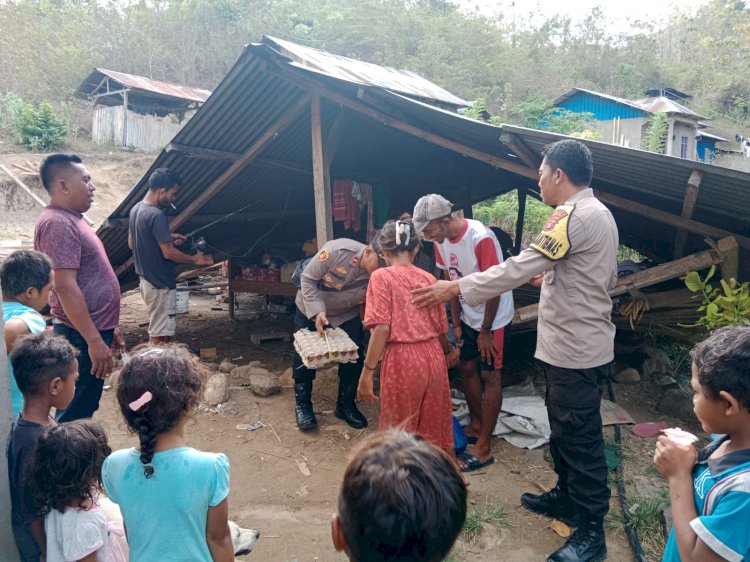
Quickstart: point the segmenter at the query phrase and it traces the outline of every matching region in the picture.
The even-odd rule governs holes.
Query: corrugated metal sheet
[[[150,79],[145,77],[100,68],[96,68],[82,84],[77,91],[76,95],[80,94],[87,96],[97,93],[95,87],[105,75],[125,87],[167,97],[196,102],[205,102],[212,93],[208,90],[173,84]],[[92,82],[93,86],[85,87]]]
[[[642,108],[646,111],[650,113],[664,112],[670,115],[679,115],[695,119],[709,119],[695,112],[683,105],[666,97],[661,97],[650,97],[632,101],[632,103]]]
[[[650,116],[647,112],[621,100],[594,94],[587,92],[579,91],[557,103],[556,106],[577,113],[592,113],[595,119],[603,121],[619,118],[625,119],[632,118],[641,118]]]
[[[499,139],[503,132],[513,133],[539,155],[544,146],[563,136],[511,126],[501,128],[472,120],[382,88],[331,76],[316,69],[304,68],[263,43],[248,46],[205,104],[173,139],[173,144],[235,154],[246,152],[265,132],[313,89],[323,91],[322,115],[326,132],[338,118],[342,122],[340,143],[331,166],[332,175],[371,182],[377,197],[384,202],[391,217],[411,209],[415,201],[426,192],[441,192],[459,207],[521,187],[536,188],[535,170],[517,174],[501,169],[503,162],[523,164]],[[310,115],[309,110],[276,135],[266,148],[179,229],[183,233],[249,204],[253,215],[216,224],[205,232],[210,244],[227,254],[243,254],[252,246],[256,252],[268,249],[295,259],[302,242],[315,234],[312,176]],[[597,189],[680,215],[686,183],[693,168],[705,173],[694,216],[697,221],[750,237],[749,174],[593,141],[585,141],[592,149],[595,165],[594,185]],[[163,151],[98,232],[116,268],[128,259],[126,219],[132,206],[144,196],[151,171],[158,167],[172,167],[184,179],[176,204],[181,210],[198,197],[232,165],[230,161],[190,158],[176,151]],[[671,259],[675,229],[623,211],[615,210],[623,240],[657,258]],[[326,91],[378,113],[377,117],[326,98]],[[459,152],[478,151],[496,158],[499,168]],[[690,236],[686,249],[706,249],[702,238]],[[398,122],[415,128],[423,138],[394,128]],[[119,276],[123,284],[133,281],[132,269]],[[427,138],[444,140],[453,148],[437,146]]]
[[[458,107],[470,107],[472,103],[462,99],[413,72],[378,65],[330,53],[268,36],[264,36],[263,42],[279,51],[304,67],[313,69],[333,77],[353,83],[378,87],[418,98],[437,101]]]
[[[559,105],[565,101],[579,94],[584,94],[588,96],[592,96],[598,98],[611,101],[615,103],[630,107],[638,111],[643,111],[643,108],[635,104],[633,101],[615,96],[581,88],[573,88],[552,101],[552,105]]]

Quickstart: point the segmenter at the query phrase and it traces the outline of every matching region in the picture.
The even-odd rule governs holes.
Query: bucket
[[[189,309],[189,290],[187,285],[178,285],[176,288],[176,314],[184,314],[188,313]]]

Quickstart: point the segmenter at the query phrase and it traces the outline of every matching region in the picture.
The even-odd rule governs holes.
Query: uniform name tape
[[[530,246],[535,249],[553,261],[561,259],[567,255],[570,249],[570,243],[568,233],[568,226],[570,217],[575,207],[574,205],[562,205],[557,207],[546,223],[543,229],[536,237]]]

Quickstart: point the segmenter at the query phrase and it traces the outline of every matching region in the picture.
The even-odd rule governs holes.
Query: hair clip
[[[149,402],[153,399],[153,394],[149,391],[145,391],[137,400],[130,402],[128,406],[131,410],[135,412],[139,410],[143,406]]]

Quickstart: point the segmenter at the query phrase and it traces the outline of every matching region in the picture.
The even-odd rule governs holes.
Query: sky
[[[477,10],[488,16],[502,13],[505,19],[512,19],[514,10],[517,21],[528,18],[530,13],[535,14],[534,21],[541,21],[557,14],[569,15],[576,22],[582,20],[595,6],[600,6],[609,24],[608,29],[614,33],[628,32],[630,22],[636,20],[659,22],[664,20],[668,14],[674,13],[678,8],[684,11],[695,11],[701,4],[706,4],[709,0],[681,0],[677,2],[670,0],[477,0],[454,0],[464,9],[470,11]]]

